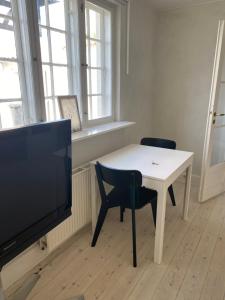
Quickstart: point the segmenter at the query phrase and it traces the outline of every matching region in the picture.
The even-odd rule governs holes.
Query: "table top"
[[[170,177],[173,173],[195,155],[191,152],[190,152],[160,148],[140,145],[136,145],[132,144],[97,159],[91,162],[94,164],[98,161],[105,166],[111,168],[125,170],[137,170],[141,172],[143,177],[150,178],[157,180],[165,180]]]

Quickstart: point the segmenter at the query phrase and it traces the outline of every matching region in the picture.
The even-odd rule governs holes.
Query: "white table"
[[[167,191],[169,186],[186,170],[186,177],[185,192],[183,210],[183,217],[187,221],[190,194],[192,167],[194,153],[153,147],[138,145],[129,145],[91,162],[91,181],[92,221],[92,229],[94,232],[99,208],[99,202],[96,189],[97,185],[96,181],[95,164],[98,161],[105,166],[116,169],[129,170],[137,170],[141,172],[143,177],[143,185],[157,191],[158,195],[157,218],[155,238],[154,262],[160,264],[162,260],[164,232]]]

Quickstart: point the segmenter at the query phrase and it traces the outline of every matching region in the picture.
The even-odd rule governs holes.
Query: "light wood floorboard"
[[[174,300],[192,300],[196,299],[207,300],[220,300],[225,299],[225,194],[202,204],[197,203],[197,188],[192,186],[189,218],[187,222],[181,219],[184,189],[183,183],[176,183],[175,188],[177,207],[172,207],[169,197],[167,203],[164,248],[163,262],[160,266],[153,263],[154,240],[154,229],[150,205],[137,212],[137,243],[138,265],[136,269],[132,267],[131,220],[130,211],[126,211],[124,224],[119,222],[119,209],[113,209],[108,215],[95,249],[90,247],[91,233],[89,227],[65,249],[40,271],[41,278],[27,300],[65,300],[77,294],[85,294],[85,300]]]

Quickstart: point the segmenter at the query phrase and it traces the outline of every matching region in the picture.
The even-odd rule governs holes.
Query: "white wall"
[[[152,87],[153,69],[152,65],[153,59],[153,46],[155,22],[155,18],[149,4],[149,0],[132,0],[131,5],[131,22],[130,45],[130,74],[126,76],[126,40],[124,31],[121,38],[122,43],[121,64],[121,120],[134,121],[138,124],[129,128],[113,132],[83,141],[74,143],[72,148],[73,156],[73,167],[81,165],[93,159],[110,152],[132,142],[139,142],[141,137],[145,135],[152,135],[152,130],[151,103]],[[38,263],[45,257],[45,254],[40,252],[35,246],[35,248],[16,259],[3,269],[3,282],[5,287],[7,287]],[[122,28],[126,27],[125,10],[123,8],[123,15]],[[145,33],[143,36],[143,28],[146,28]]]
[[[209,4],[174,10],[160,13],[158,17],[155,53],[155,76],[153,108],[154,113],[153,118],[153,127],[154,135],[164,137],[175,139],[178,144],[178,148],[195,152],[194,173],[200,175],[201,164],[205,130],[213,65],[218,23],[219,18],[225,18],[225,1],[221,1],[213,4]]]

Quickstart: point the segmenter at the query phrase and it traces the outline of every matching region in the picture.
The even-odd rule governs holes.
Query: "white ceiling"
[[[225,0],[149,0],[152,2],[153,6],[160,10],[163,9],[170,9],[179,7],[189,5],[195,5],[207,3],[214,2],[223,1]]]

